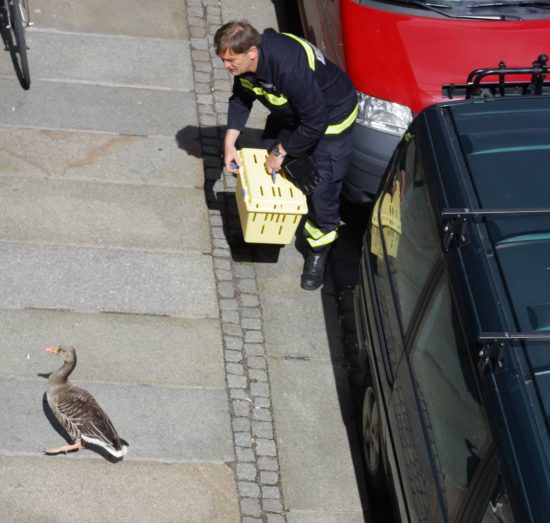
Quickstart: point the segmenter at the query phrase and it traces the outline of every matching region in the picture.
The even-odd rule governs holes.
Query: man
[[[303,231],[310,248],[301,278],[301,287],[308,290],[318,289],[324,281],[325,264],[330,247],[337,238],[340,221],[339,210],[342,181],[348,169],[351,152],[351,130],[357,114],[357,95],[349,77],[323,56],[318,49],[306,41],[293,35],[267,31],[261,35],[246,20],[226,23],[216,32],[214,40],[217,55],[221,58],[226,69],[235,77],[232,95],[229,102],[227,130],[224,143],[224,165],[231,172],[236,172],[235,164],[239,164],[236,141],[246,124],[253,102],[257,99],[270,110],[263,137],[264,143],[270,151],[266,164],[268,172],[280,169],[286,156],[293,157],[310,156],[318,170],[319,180],[308,200],[309,214]]]

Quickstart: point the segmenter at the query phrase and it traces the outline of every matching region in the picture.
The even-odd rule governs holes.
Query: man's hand
[[[224,165],[227,170],[233,174],[237,174],[240,166],[240,160],[237,149],[235,145],[237,139],[240,134],[239,130],[232,129],[228,129],[225,136],[224,145]]]
[[[285,157],[287,153],[286,152],[281,144],[277,144],[279,145],[275,146],[268,156],[266,162],[266,171],[270,174],[274,171],[278,171],[280,170]]]
[[[237,174],[240,166],[240,161],[237,149],[233,146],[232,150],[227,150],[227,148],[224,152],[224,165],[227,170],[233,174]]]

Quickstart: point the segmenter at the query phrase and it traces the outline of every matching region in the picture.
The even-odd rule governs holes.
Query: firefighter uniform
[[[255,73],[248,73],[235,77],[232,95],[229,102],[228,117],[228,128],[243,131],[255,100],[259,100],[270,112],[264,136],[266,147],[280,142],[290,157],[309,155],[316,165],[319,175],[319,181],[309,199],[309,212],[304,231],[308,242],[314,251],[323,249],[337,239],[340,219],[339,212],[340,196],[343,178],[347,172],[351,153],[351,129],[357,115],[357,96],[350,78],[311,44],[295,35],[271,32],[263,33],[258,51],[258,65]]]

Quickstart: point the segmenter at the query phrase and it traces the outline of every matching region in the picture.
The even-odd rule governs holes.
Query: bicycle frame
[[[30,26],[33,24],[30,20],[30,11],[29,7],[28,0],[20,0],[19,4],[22,20],[25,28]],[[8,19],[6,29],[12,29],[11,11],[8,6],[12,3],[10,0],[3,0],[4,9],[7,14]]]

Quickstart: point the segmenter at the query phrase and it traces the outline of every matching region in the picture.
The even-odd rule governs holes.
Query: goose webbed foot
[[[76,451],[86,447],[81,443],[83,442],[77,442],[70,445],[66,445],[61,447],[56,448],[44,449],[44,453],[49,455],[53,455],[63,453],[67,454],[65,453],[69,452]]]

